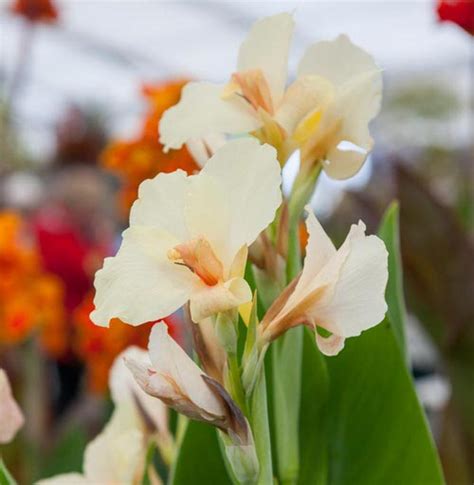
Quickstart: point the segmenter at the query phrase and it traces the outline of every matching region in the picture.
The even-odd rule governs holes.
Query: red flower
[[[55,6],[51,0],[15,0],[10,9],[14,14],[20,15],[32,22],[55,22],[58,17],[58,12]]]
[[[457,24],[466,31],[472,35],[474,35],[474,0],[438,0],[437,10],[438,16],[440,21],[449,21]]]

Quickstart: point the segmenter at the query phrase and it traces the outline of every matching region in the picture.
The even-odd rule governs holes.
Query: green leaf
[[[0,458],[0,485],[16,485],[17,482],[15,480],[11,475],[2,460]]]
[[[386,299],[388,307],[388,317],[403,354],[406,359],[406,338],[405,334],[406,318],[406,310],[403,289],[403,276],[400,251],[399,222],[399,206],[397,202],[393,202],[386,211],[379,228],[379,236],[385,243],[389,254],[388,261],[389,277],[386,292]]]
[[[327,402],[329,391],[329,385],[328,374],[325,360],[316,346],[314,334],[308,329],[304,329],[303,354],[303,382],[301,400],[299,429],[300,451],[300,470],[298,480],[298,485],[325,485],[327,481],[328,462],[327,458]]]
[[[170,484],[177,485],[207,485],[212,484],[227,485],[233,485],[229,477],[226,470],[218,442],[216,431],[211,425],[204,423],[190,420],[185,431],[171,477]]]
[[[435,485],[444,483],[436,450],[423,412],[418,402],[414,387],[392,327],[387,320],[364,333],[360,337],[348,339],[344,350],[337,356],[326,359],[330,376],[329,417],[329,484],[334,485],[380,485],[417,485],[424,484]]]

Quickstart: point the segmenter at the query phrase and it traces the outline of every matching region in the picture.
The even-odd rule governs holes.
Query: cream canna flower
[[[160,175],[142,183],[139,190],[139,197],[132,207],[129,228],[124,232],[122,244],[116,256],[105,260],[103,268],[97,272],[95,279],[96,296],[94,301],[96,308],[90,317],[97,325],[106,326],[114,316],[132,325],[160,319],[172,313],[189,301],[192,320],[198,322],[216,313],[229,310],[251,300],[251,291],[243,276],[248,247],[273,219],[281,200],[281,175],[274,148],[259,144],[256,139],[246,138],[230,142],[217,151],[198,175],[188,176],[182,171]]]
[[[190,82],[183,90],[180,102],[165,113],[160,122],[160,139],[167,149],[178,148],[191,139],[198,139],[216,131],[232,134],[247,132],[276,147],[282,165],[295,149],[300,148],[302,163],[322,162],[323,168],[331,178],[344,179],[354,175],[363,164],[373,144],[367,124],[376,116],[380,108],[382,81],[380,71],[370,55],[350,42],[347,36],[341,35],[332,41],[319,42],[309,47],[299,64],[296,80],[286,88],[288,54],[294,23],[291,14],[283,13],[256,22],[240,49],[236,71],[227,85],[202,82]]]
[[[345,241],[337,251],[312,212],[309,213],[306,223],[309,234],[303,270],[299,278],[293,281],[268,311],[261,323],[260,336],[264,343],[272,341],[288,329],[300,324],[310,325],[316,332],[316,342],[322,352],[327,355],[336,355],[343,347],[346,338],[357,336],[363,331],[376,325],[382,321],[387,309],[384,295],[388,277],[388,254],[383,241],[373,235],[365,236],[365,225],[360,221],[357,225],[353,225]],[[332,334],[325,338],[317,332],[318,327]]]
[[[12,394],[10,384],[6,372],[2,369],[0,369],[0,444],[5,444],[11,441],[15,436],[18,431],[24,424],[24,418],[22,413]]]
[[[248,444],[248,427],[245,419],[222,386],[215,380],[207,376],[203,372],[186,353],[168,334],[168,328],[163,321],[154,326],[150,335],[149,348],[149,353],[152,365],[148,366],[131,358],[126,360],[126,364],[143,390],[151,396],[158,398],[170,407],[192,419],[210,423],[235,438],[242,444]]]

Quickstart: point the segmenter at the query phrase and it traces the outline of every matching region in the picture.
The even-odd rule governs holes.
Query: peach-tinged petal
[[[255,139],[250,137],[231,141],[219,150],[207,163],[202,172],[204,175],[214,178],[222,193],[225,194],[220,211],[228,210],[229,232],[227,237],[228,243],[224,258],[224,266],[228,268],[236,254],[243,245],[250,245],[257,237],[273,220],[277,209],[281,203],[281,175],[280,166],[276,157],[276,150],[268,145],[262,145]]]
[[[382,321],[387,309],[385,298],[385,290],[388,278],[388,253],[382,240],[375,236],[360,235],[359,229],[349,234],[344,250],[348,251],[339,269],[337,281],[332,292],[320,302],[314,312],[316,323],[329,330],[337,327],[339,336],[348,337],[357,336],[364,330],[371,328]]]
[[[8,443],[14,438],[17,432],[22,426],[24,423],[24,418],[22,413],[12,394],[10,384],[7,376],[4,370],[0,369],[0,443]]]
[[[135,346],[131,346],[117,356],[110,371],[109,383],[112,399],[116,407],[122,404],[134,407],[137,401],[150,420],[151,420],[160,434],[164,435],[168,435],[168,414],[167,407],[159,400],[145,393],[134,378],[130,371],[125,364],[125,360],[133,360],[147,367],[151,367],[151,363],[147,351]]]
[[[158,323],[153,328],[150,336],[149,351],[150,356],[156,376],[166,380],[170,386],[169,382],[172,381],[180,392],[191,400],[196,406],[210,414],[217,416],[225,416],[225,411],[222,405],[206,384],[202,378],[203,374],[201,370],[178,344],[169,336],[167,327],[165,323]]]
[[[318,75],[323,77],[333,83],[336,87],[340,87],[355,77],[367,72],[377,71],[378,68],[372,56],[361,48],[353,44],[346,35],[340,35],[332,41],[321,41],[314,44],[307,49],[300,63],[298,70],[298,77],[308,75]]]
[[[164,230],[173,235],[180,240],[186,239],[188,235],[184,219],[184,206],[186,194],[189,190],[190,179],[182,169],[177,171],[169,174],[158,174],[155,178],[147,180],[141,183],[138,194],[138,198],[132,206],[130,216],[130,225],[135,225],[150,226]]]
[[[204,319],[216,314],[220,312],[224,312],[240,306],[245,303],[250,302],[252,298],[252,292],[247,282],[242,278],[232,278],[223,284],[219,284],[211,287],[206,287],[192,295],[190,301],[190,311],[192,320],[197,323]]]
[[[188,300],[197,278],[187,268],[172,263],[167,256],[168,251],[179,242],[170,235],[162,230],[141,226],[133,226],[124,232],[122,244],[116,256],[105,259],[103,268],[96,273],[94,285],[96,289],[94,303],[96,308],[91,314],[92,321],[99,326],[107,326],[112,318],[118,318],[127,323],[136,325],[166,317],[182,306]]]
[[[332,335],[328,337],[323,337],[316,332],[316,342],[318,346],[322,353],[328,356],[332,356],[336,355],[344,348],[345,338],[337,335]]]
[[[258,128],[261,124],[245,101],[241,99],[223,99],[224,85],[220,85],[201,82],[190,82],[183,89],[181,99],[179,103],[165,112],[159,124],[160,140],[166,149],[178,149],[189,140],[202,138],[211,133],[221,133],[234,134],[250,132]]]
[[[202,138],[196,139],[191,139],[185,144],[188,150],[198,165],[202,168],[210,157],[220,148],[225,144],[226,140],[225,135],[218,133],[211,133]]]
[[[284,91],[287,75],[288,54],[294,26],[294,21],[292,15],[285,13],[281,13],[273,16],[267,17],[256,22],[251,29],[246,39],[242,44],[239,53],[237,69],[240,72],[259,69],[263,72],[269,84],[272,95],[274,106],[279,104]]]

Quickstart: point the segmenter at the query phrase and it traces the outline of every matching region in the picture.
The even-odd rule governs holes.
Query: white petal
[[[170,148],[177,149],[189,140],[203,137],[211,133],[222,133],[231,134],[246,133],[256,130],[261,124],[246,102],[239,99],[223,99],[222,94],[225,86],[201,82],[190,82],[183,89],[180,102],[165,112],[160,122],[159,128],[160,136],[160,142],[164,145],[166,150]]]
[[[382,321],[386,312],[385,292],[388,276],[387,250],[382,240],[375,236],[363,236],[361,226],[354,226],[342,247],[338,250],[339,267],[337,272],[337,258],[333,258],[336,262],[332,269],[328,271],[331,262],[322,272],[337,278],[334,288],[318,305],[315,314],[318,324],[331,331],[337,330],[337,334],[344,337],[357,336],[363,331],[376,325]]]
[[[243,304],[251,301],[252,297],[252,292],[247,282],[242,278],[233,278],[222,284],[218,284],[211,287],[205,287],[200,291],[193,294],[190,300],[190,309],[192,320],[197,323],[217,313],[227,311],[238,307]]]
[[[161,435],[168,435],[168,414],[167,407],[158,399],[152,397],[143,391],[125,364],[125,359],[136,361],[146,367],[151,367],[151,362],[149,358],[148,352],[135,346],[131,346],[117,356],[110,371],[109,380],[109,386],[113,402],[118,407],[122,402],[132,407],[136,405],[136,399],[149,418],[154,424]]]
[[[298,70],[298,77],[310,74],[322,76],[331,82],[337,87],[341,87],[345,84],[361,74],[379,70],[372,56],[358,46],[354,45],[346,35],[340,35],[332,41],[322,41],[314,44],[308,48],[301,61]]]
[[[229,212],[230,230],[227,236],[228,246],[222,250],[225,254],[225,267],[228,268],[237,252],[245,245],[250,245],[257,237],[273,220],[277,209],[281,203],[281,175],[280,166],[276,157],[276,150],[268,145],[260,145],[256,139],[249,137],[230,141],[223,147],[209,160],[201,173],[214,178],[224,196],[220,210],[223,214]],[[224,225],[220,223],[223,231]]]
[[[298,124],[305,116],[319,108],[321,108],[332,99],[335,94],[333,84],[320,76],[310,75],[299,78],[289,86],[284,95],[282,102],[275,115],[275,119],[285,130],[290,137],[295,130]]]
[[[37,481],[35,485],[97,485],[95,481],[91,481],[82,475],[78,473],[67,473],[44,479]]]
[[[138,474],[144,463],[146,451],[144,435],[137,420],[133,409],[128,406],[118,406],[102,432],[92,441],[87,446],[84,456],[84,473],[87,479],[96,483],[134,483],[134,479]]]
[[[181,241],[186,240],[188,236],[187,230],[184,221],[184,208],[185,196],[189,188],[190,180],[183,170],[179,170],[168,174],[158,174],[155,178],[143,181],[140,185],[138,193],[138,198],[134,203],[131,209],[130,216],[130,225],[137,225],[150,226],[167,231]]]
[[[337,335],[332,335],[328,337],[323,337],[316,332],[316,342],[319,348],[324,355],[331,356],[337,355],[340,351],[344,348],[345,338]]]
[[[213,415],[220,416],[224,416],[225,412],[220,402],[211,391],[202,378],[203,373],[200,369],[179,345],[168,335],[168,329],[165,323],[162,322],[155,325],[152,330],[149,343],[149,354],[155,371],[162,376],[169,376],[177,385],[182,391],[186,395],[200,408]]]
[[[381,105],[382,89],[381,73],[378,71],[371,71],[360,74],[344,85],[340,91],[337,102],[334,108],[334,116],[343,120],[343,125],[341,131],[341,138],[367,150],[372,149],[373,141],[369,132],[369,122],[378,114]]]
[[[365,153],[353,150],[342,150],[336,147],[329,152],[326,161],[323,162],[323,169],[328,176],[334,179],[341,180],[349,178],[356,174],[360,169],[364,163],[367,157],[367,153]]]
[[[237,70],[241,72],[260,68],[265,75],[271,90],[274,106],[278,105],[284,92],[287,75],[288,54],[294,26],[294,21],[292,15],[285,13],[281,13],[273,16],[267,17],[256,22],[251,29],[246,39],[242,44],[239,53]]]
[[[211,156],[221,147],[225,144],[226,140],[225,135],[218,133],[211,133],[202,138],[196,139],[191,139],[185,144],[188,150],[198,165],[202,168]]]
[[[101,326],[108,326],[111,319],[116,317],[129,324],[137,325],[165,317],[177,310],[188,300],[197,278],[186,268],[172,263],[167,256],[167,251],[180,242],[164,231],[142,226],[133,226],[124,232],[122,244],[116,256],[105,259],[103,268],[96,273],[94,285],[96,290],[94,302],[96,309],[91,314],[91,318],[94,323]]]
[[[7,443],[11,441],[24,423],[24,418],[22,413],[12,394],[10,384],[7,375],[4,370],[0,369],[0,443]]]

